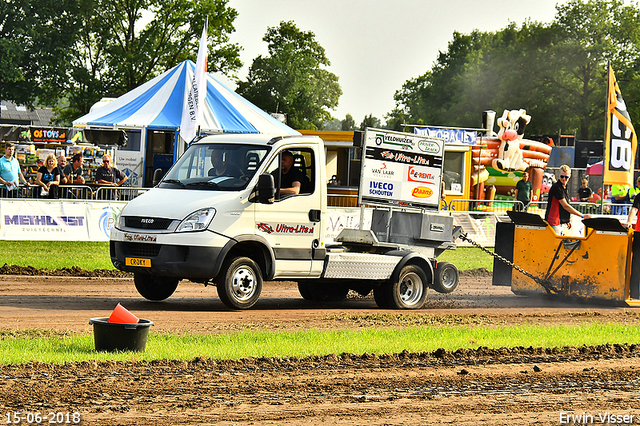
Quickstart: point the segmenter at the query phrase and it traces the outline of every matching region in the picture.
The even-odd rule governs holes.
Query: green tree
[[[625,79],[639,72],[629,66],[637,64],[640,59],[639,42],[640,11],[635,6],[625,6],[623,0],[594,0],[584,1],[572,0],[557,7],[556,23],[561,33],[560,41],[549,49],[550,66],[541,77],[541,81],[555,93],[558,100],[564,98],[567,106],[575,115],[581,138],[587,139],[592,135],[602,136],[604,127],[604,101],[606,94],[607,63],[611,62],[619,78]],[[631,96],[625,96],[624,84],[620,84],[626,103],[631,106]]]
[[[31,107],[36,103],[52,103],[60,95],[56,89],[64,82],[69,63],[69,52],[75,41],[79,30],[80,12],[86,5],[84,0],[3,0],[0,4],[0,99],[8,100]]]
[[[326,120],[324,121],[320,130],[333,131],[337,131],[341,130],[341,122],[342,121],[337,118],[333,118],[330,120]]]
[[[233,23],[238,11],[227,6],[227,0],[93,0],[93,8],[85,15],[81,36],[75,46],[75,54],[72,59],[73,69],[68,73],[66,84],[60,86],[60,90],[66,98],[66,103],[56,109],[59,121],[68,122],[88,112],[91,106],[104,96],[119,96],[135,88],[186,59],[195,60],[204,23],[208,17],[208,72],[234,73],[242,64],[239,58],[240,47],[229,42],[229,34],[234,31]]]
[[[281,112],[287,114],[289,126],[299,129],[315,130],[321,127],[323,122],[332,118],[329,109],[335,108],[342,93],[337,76],[322,67],[331,65],[323,49],[317,42],[313,32],[299,30],[292,21],[283,22],[277,27],[269,27],[263,39],[268,45],[268,55],[255,58],[251,66],[246,80],[238,83],[237,92],[259,107],[270,112]]]
[[[441,52],[433,68],[422,75],[406,82],[395,95],[396,109],[386,116],[388,123],[397,128],[401,115],[408,123],[417,124],[421,120],[427,124],[479,127],[483,110],[492,109],[501,114],[503,109],[526,109],[533,119],[527,129],[527,133],[554,133],[560,130],[570,133],[577,131],[580,138],[602,137],[604,125],[604,105],[606,85],[606,66],[608,61],[612,62],[626,102],[629,106],[637,99],[640,89],[637,69],[640,62],[640,20],[637,5],[627,6],[620,0],[572,0],[558,6],[555,20],[548,24],[527,21],[519,28],[512,24],[500,31],[487,33],[475,31],[468,35],[455,33],[446,52]],[[632,111],[632,119],[640,113]]]
[[[365,116],[363,120],[360,125],[360,130],[363,130],[368,127],[375,128],[379,128],[381,127],[381,123],[379,119],[375,117],[373,117],[371,113],[369,116]]]
[[[440,52],[433,68],[421,76],[408,80],[394,96],[397,105],[393,112],[387,116],[387,122],[395,129],[404,121],[411,124],[427,123],[433,125],[445,125],[472,126],[474,113],[466,109],[462,104],[466,103],[465,88],[462,83],[465,76],[465,68],[471,55],[475,53],[479,57],[489,35],[475,31],[468,35],[455,32],[446,52]],[[454,116],[453,110],[462,111],[461,115]]]
[[[345,117],[346,118],[341,121],[341,130],[344,131],[350,131],[355,130],[355,121],[352,116],[351,114],[347,113]]]

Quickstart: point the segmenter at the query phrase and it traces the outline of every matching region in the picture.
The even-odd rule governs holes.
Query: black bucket
[[[102,318],[91,318],[89,324],[93,324],[94,333],[95,350],[112,352],[117,351],[134,351],[143,352],[145,349],[150,326],[153,325],[152,321],[140,319],[138,324],[109,323],[107,317]]]

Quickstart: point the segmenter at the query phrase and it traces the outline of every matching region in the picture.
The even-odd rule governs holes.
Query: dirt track
[[[625,419],[640,425],[640,347],[633,345],[544,351],[532,349],[459,351],[455,353],[399,354],[383,357],[349,354],[301,360],[253,359],[234,361],[194,360],[190,362],[83,363],[63,366],[40,364],[0,367],[0,413],[6,422],[8,412],[79,412],[84,424],[98,425],[251,424],[296,425],[300,424],[521,425],[528,424],[549,425],[568,424],[569,414],[584,415],[582,424],[625,424]],[[0,276],[0,333],[14,334],[33,329],[90,333],[89,318],[108,316],[118,301],[140,317],[154,321],[152,332],[218,333],[247,329],[273,330],[334,329],[353,327],[398,327],[437,323],[496,325],[534,323],[620,322],[634,326],[640,325],[640,312],[627,308],[573,304],[549,298],[524,298],[513,295],[507,287],[492,287],[488,277],[466,277],[452,296],[430,292],[426,309],[417,312],[379,310],[371,298],[353,298],[341,304],[325,305],[303,302],[292,283],[268,283],[258,304],[252,310],[240,312],[228,311],[217,298],[215,288],[182,282],[173,297],[162,303],[149,303],[136,294],[131,278],[96,278]],[[605,412],[622,416],[603,419]]]

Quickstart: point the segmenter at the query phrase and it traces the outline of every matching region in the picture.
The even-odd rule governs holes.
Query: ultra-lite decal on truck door
[[[311,226],[300,224],[292,224],[282,223],[272,224],[264,222],[258,222],[256,225],[257,229],[268,234],[283,235],[292,235],[309,234],[313,234],[315,230],[315,226]]]

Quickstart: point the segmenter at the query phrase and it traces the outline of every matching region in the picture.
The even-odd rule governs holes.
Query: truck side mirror
[[[160,182],[163,177],[165,173],[163,169],[159,168],[157,170],[156,168],[153,174],[153,180],[152,185],[155,187]]]
[[[271,204],[274,202],[275,194],[275,185],[273,176],[270,174],[263,174],[259,176],[257,185],[251,197],[250,196],[250,201],[256,201],[263,204]]]

